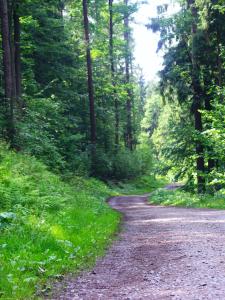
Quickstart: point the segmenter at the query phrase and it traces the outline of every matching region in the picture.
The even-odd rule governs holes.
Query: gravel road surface
[[[82,273],[77,279],[69,277],[57,286],[55,294],[51,299],[76,300],[107,300],[114,299],[118,300],[139,299],[157,300],[166,299],[177,299],[198,300],[202,299],[215,300],[225,300],[225,212],[216,210],[174,208],[176,207],[162,207],[147,204],[147,196],[127,196],[112,198],[109,203],[113,208],[123,213],[124,219],[121,232],[118,239],[109,250],[104,258],[100,259],[92,271]]]

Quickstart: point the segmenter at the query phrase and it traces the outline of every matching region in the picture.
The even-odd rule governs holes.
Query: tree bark
[[[217,54],[216,52],[217,58],[217,68],[218,72],[217,81],[218,86],[221,87],[222,85],[222,68],[221,51],[220,46],[221,40],[221,36],[220,31],[217,27],[216,34],[216,46],[217,50],[216,48]]]
[[[23,105],[21,97],[21,53],[20,42],[21,32],[19,16],[16,11],[15,9],[14,11],[13,17],[14,23],[14,47],[15,55],[14,53],[15,71],[15,80],[16,94],[16,98],[19,108],[22,109]]]
[[[96,123],[95,108],[94,93],[93,78],[92,63],[90,45],[89,28],[88,11],[88,7],[87,0],[83,0],[83,15],[84,29],[86,48],[86,53],[87,75],[87,81],[89,100],[90,122],[90,139],[91,145],[92,167],[92,172],[94,172],[95,161],[96,143]]]
[[[113,38],[114,33],[113,26],[113,0],[109,0],[109,49],[110,59],[111,73],[113,89],[114,106],[115,118],[115,146],[117,151],[119,144],[119,106],[116,89],[115,76],[115,71],[114,52],[114,45]]]
[[[189,0],[189,3],[192,15],[193,20],[192,21],[192,74],[193,99],[193,110],[195,125],[195,129],[198,133],[202,133],[202,117],[199,111],[201,108],[201,103],[202,91],[200,82],[199,77],[199,69],[197,64],[196,49],[199,46],[196,44],[197,22],[197,10],[195,6],[195,0]],[[197,140],[196,143],[196,153],[197,157],[196,161],[197,179],[197,185],[198,193],[202,193],[205,192],[205,179],[204,175],[205,171],[204,154],[204,149],[201,141]]]
[[[212,109],[211,100],[211,96],[209,92],[210,86],[211,88],[211,83],[212,73],[208,70],[209,71],[204,71],[203,82],[204,80],[204,94],[205,104],[205,108],[207,111],[211,111]],[[214,159],[210,157],[208,160],[208,173],[210,173],[213,169],[215,166],[215,161]],[[207,150],[209,153],[212,152],[212,148],[211,147],[207,147]],[[208,122],[207,126],[209,127],[207,128],[211,128],[212,126],[211,122]]]
[[[14,106],[14,81],[12,69],[12,51],[10,41],[10,27],[8,13],[8,0],[0,0],[1,25],[2,35],[3,62],[4,76],[4,82],[5,98],[7,114],[6,119],[7,117],[7,138],[13,147],[14,142],[15,132]]]
[[[132,116],[131,118],[132,112],[132,94],[130,86],[130,51],[129,46],[130,48],[129,20],[129,16],[127,12],[125,12],[124,17],[124,31],[125,51],[125,82],[127,86],[127,91],[126,112],[127,116],[126,135],[126,147],[132,151],[133,149],[133,142],[132,123]],[[128,0],[124,0],[124,3],[127,9],[128,6]]]

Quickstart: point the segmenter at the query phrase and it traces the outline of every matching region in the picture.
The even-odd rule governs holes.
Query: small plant
[[[16,220],[16,214],[15,214],[11,212],[2,212],[4,213],[0,213],[0,229],[2,229],[6,227],[12,223],[15,218]]]

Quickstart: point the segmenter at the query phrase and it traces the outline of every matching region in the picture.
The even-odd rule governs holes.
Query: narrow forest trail
[[[111,198],[110,205],[124,214],[123,228],[118,240],[114,244],[103,259],[98,261],[93,271],[84,273],[75,279],[69,278],[58,286],[57,291],[52,299],[81,299],[88,300],[101,299],[105,300],[114,299],[126,300],[131,299],[186,299],[190,300],[205,299],[225,299],[225,211],[198,209],[189,209],[148,205],[146,196],[127,196]]]

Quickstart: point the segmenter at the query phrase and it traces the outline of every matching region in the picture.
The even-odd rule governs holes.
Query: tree
[[[115,115],[115,145],[116,149],[118,148],[119,144],[119,109],[118,104],[119,106],[117,95],[115,77],[115,71],[114,52],[114,39],[113,20],[113,0],[109,0],[109,48],[110,58],[111,72],[112,80],[113,92]]]
[[[14,145],[15,131],[15,87],[14,83],[15,83],[13,76],[13,71],[12,50],[10,42],[11,37],[10,34],[10,26],[8,12],[9,14],[8,5],[8,0],[0,0],[1,22],[2,42],[3,56],[4,78],[5,89],[4,87],[5,93],[5,100],[6,120],[6,124],[7,138],[10,142],[12,146]]]
[[[88,12],[88,9],[87,0],[83,0],[83,13],[84,25],[85,39],[86,51],[87,71],[87,75],[88,93],[89,97],[90,115],[90,137],[91,145],[92,165],[92,171],[94,172],[96,145],[96,120],[95,113],[94,92],[93,82],[92,63],[90,47],[89,28]]]
[[[21,97],[22,92],[21,89],[21,79],[22,81],[21,74],[21,45],[20,47],[21,41],[21,28],[19,16],[18,12],[19,8],[19,3],[17,0],[14,5],[13,17],[14,33],[14,50],[15,52],[14,56],[15,62],[15,82],[16,94],[16,98],[19,108],[21,109],[23,105]]]
[[[210,192],[218,186],[212,184],[214,176],[224,163],[219,158],[218,151],[209,140],[212,140],[206,132],[211,132],[215,127],[213,115],[218,107],[214,102],[214,98],[218,102],[218,92],[222,102],[224,101],[219,88],[224,81],[225,76],[221,67],[224,63],[224,57],[223,52],[224,42],[220,35],[224,33],[224,25],[225,16],[220,1],[198,1],[190,0],[182,2],[180,11],[172,16],[168,16],[163,13],[164,9],[159,9],[160,14],[159,17],[152,20],[148,27],[155,31],[160,31],[160,38],[158,49],[164,48],[164,67],[160,74],[161,80],[159,86],[165,103],[174,110],[178,112],[178,118],[168,122],[163,131],[163,136],[167,136],[165,142],[160,144],[159,151],[166,162],[168,169],[172,169],[177,172],[174,177],[178,178],[176,174],[186,179],[192,189],[196,188],[199,193],[206,192]],[[202,118],[203,114],[210,117]]]
[[[202,123],[202,119],[200,109],[202,108],[201,104],[203,97],[202,89],[200,82],[200,72],[197,61],[196,53],[196,49],[198,46],[198,39],[196,38],[197,34],[197,10],[195,0],[189,0],[189,5],[191,10],[192,16],[192,25],[191,23],[192,31],[192,47],[191,51],[192,65],[192,73],[191,75],[192,79],[193,97],[192,110],[194,115],[195,127],[198,134],[201,134],[203,128]],[[204,158],[204,151],[203,146],[200,140],[196,140],[196,156],[197,178],[198,192],[202,194],[205,190],[205,180],[204,175],[205,171]]]
[[[132,122],[132,93],[131,89],[130,72],[131,65],[130,44],[130,34],[129,19],[128,0],[124,0],[125,9],[124,18],[124,31],[125,51],[125,80],[127,93],[126,108],[126,114],[127,120],[125,138],[126,145],[128,149],[133,150],[133,143]]]

